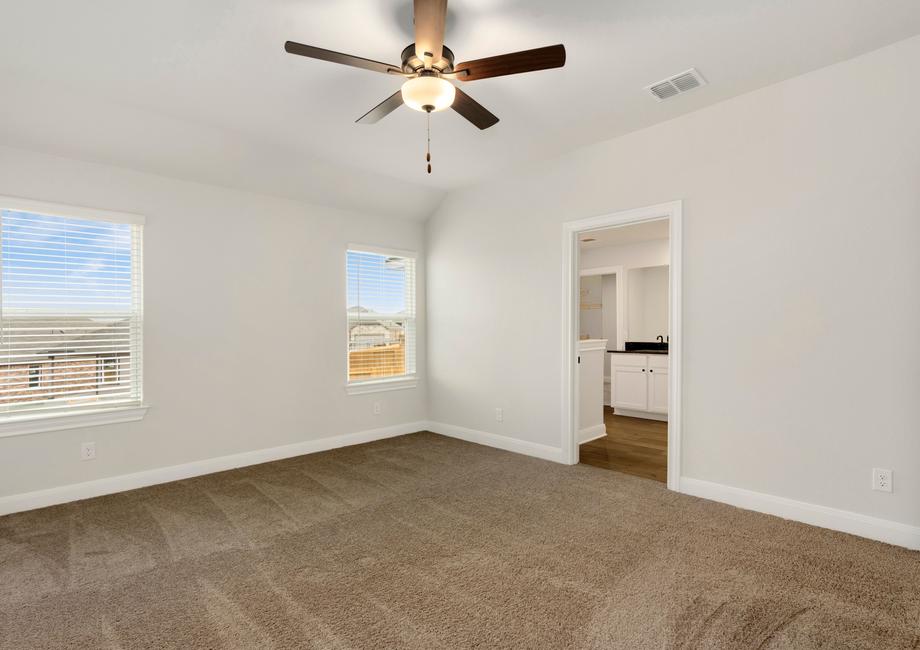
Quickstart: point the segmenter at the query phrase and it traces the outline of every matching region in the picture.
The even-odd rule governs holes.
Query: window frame
[[[140,279],[138,318],[140,319],[137,347],[140,365],[139,387],[141,399],[135,402],[65,413],[47,412],[0,415],[0,438],[4,437],[142,420],[148,409],[143,393],[143,285],[144,281],[143,258],[143,234],[142,229],[137,242],[139,257],[137,268]],[[144,216],[132,213],[122,212],[0,195],[0,210],[20,211],[56,217],[82,219],[137,225],[143,229],[146,220]]]
[[[28,388],[41,388],[42,364],[29,364],[28,377]]]
[[[346,246],[344,257],[345,267],[345,290],[343,294],[345,301],[345,356],[345,390],[350,395],[417,388],[418,382],[417,354],[418,328],[418,310],[417,306],[418,290],[418,255],[415,251],[352,243]],[[411,339],[412,351],[415,364],[412,372],[394,376],[369,379],[353,380],[349,378],[349,326],[347,297],[348,293],[348,254],[353,252],[405,258],[413,261],[413,276],[411,285],[413,309],[411,317],[414,333]],[[406,336],[407,354],[408,356],[410,338]]]

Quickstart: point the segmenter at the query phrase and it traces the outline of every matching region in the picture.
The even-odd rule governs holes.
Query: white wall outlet
[[[378,415],[382,413],[382,406],[381,402],[377,401],[373,403],[373,414]]]
[[[888,492],[893,492],[893,481],[892,470],[881,468],[873,468],[873,479],[872,486],[873,490]]]
[[[96,449],[95,442],[85,442],[81,444],[80,455],[81,460],[84,461],[94,460],[96,457]]]
[[[503,421],[503,409],[501,408],[496,408],[495,411],[495,417],[496,421],[501,422]]]

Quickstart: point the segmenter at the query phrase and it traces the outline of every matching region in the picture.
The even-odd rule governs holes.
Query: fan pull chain
[[[430,121],[431,111],[427,111],[427,146],[426,151],[427,173],[431,174],[432,169],[430,161],[431,161],[430,146]]]

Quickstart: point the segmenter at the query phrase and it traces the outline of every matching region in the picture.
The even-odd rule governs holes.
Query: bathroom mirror
[[[664,265],[629,269],[627,291],[628,341],[656,341],[659,335],[666,341],[669,334],[669,266]]]

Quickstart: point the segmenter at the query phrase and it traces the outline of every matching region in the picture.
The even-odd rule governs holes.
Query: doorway
[[[668,488],[678,490],[680,471],[681,231],[682,207],[680,201],[564,223],[565,284],[563,446],[570,464],[582,462],[668,482]]]

